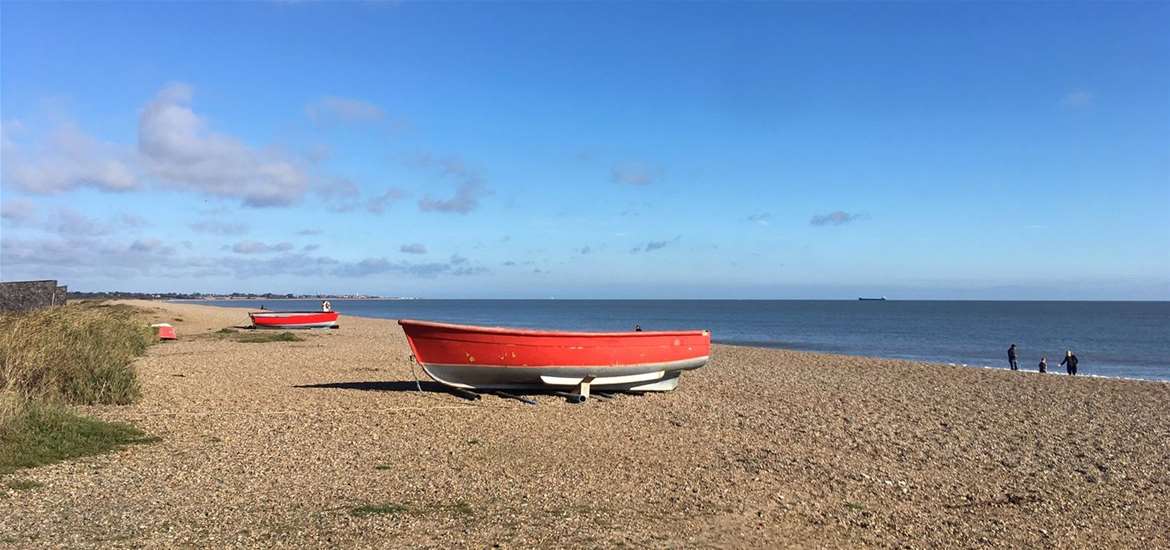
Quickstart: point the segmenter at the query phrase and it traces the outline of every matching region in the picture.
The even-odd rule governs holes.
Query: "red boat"
[[[583,397],[588,395],[590,385],[609,390],[638,391],[668,391],[677,387],[681,372],[702,367],[708,360],[711,334],[706,330],[683,331],[650,331],[601,333],[547,331],[449,324],[400,319],[415,359],[429,376],[439,383],[462,389],[549,389],[553,387],[578,386]]]
[[[296,329],[307,328],[337,328],[338,313],[334,311],[258,311],[249,313],[254,328]]]

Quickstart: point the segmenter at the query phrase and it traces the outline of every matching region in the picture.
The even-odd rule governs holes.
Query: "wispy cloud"
[[[617,183],[640,186],[643,185],[648,185],[653,183],[662,177],[663,173],[663,169],[638,162],[628,162],[617,164],[611,168],[611,180]]]
[[[113,230],[111,224],[105,223],[89,217],[79,211],[69,208],[58,208],[53,221],[49,224],[49,229],[63,235],[88,236],[100,236],[110,234]]]
[[[240,278],[269,277],[274,273],[296,277],[363,277],[387,273],[418,278],[430,278],[438,276],[471,276],[488,272],[485,268],[465,258],[454,256],[449,261],[417,263],[376,258],[345,261],[329,257],[289,251],[269,255],[187,256],[177,253],[177,247],[155,238],[140,239],[127,243],[87,237],[70,237],[47,239],[33,239],[7,238],[0,240],[0,263],[5,267],[5,277],[34,278],[49,273],[68,279],[97,279],[122,280],[140,276],[163,276],[175,278],[232,277]],[[281,244],[267,247],[286,250]]]
[[[17,199],[6,200],[0,204],[0,219],[15,225],[24,225],[33,222],[37,217],[38,208],[34,202],[24,199]]]
[[[150,226],[150,222],[139,216],[123,213],[104,220],[91,217],[79,211],[66,207],[59,207],[54,216],[50,216],[48,223],[41,226],[44,230],[65,235],[94,236],[99,236],[111,234],[118,232],[135,232],[142,228]]]
[[[50,134],[44,143],[31,147],[5,136],[0,145],[0,154],[3,158],[2,169],[3,181],[31,193],[52,194],[70,191],[83,187],[90,187],[105,191],[129,191],[142,187],[142,181],[133,163],[134,155],[130,148],[100,141],[86,134],[71,123],[65,123]]]
[[[351,98],[328,96],[306,106],[306,114],[316,124],[335,123],[351,123],[374,122],[384,119],[386,115],[385,110],[370,102]]]
[[[467,214],[479,207],[479,200],[493,193],[487,187],[481,174],[465,165],[463,161],[457,157],[435,157],[429,154],[422,154],[410,159],[409,163],[417,167],[435,170],[443,177],[458,182],[454,194],[450,199],[438,199],[428,194],[418,201],[419,210],[426,212],[435,212]]]
[[[407,192],[399,188],[391,187],[386,190],[386,192],[378,196],[370,198],[367,202],[366,207],[370,213],[381,214],[391,205],[396,202],[409,196]]]
[[[152,225],[150,221],[138,215],[128,213],[124,213],[118,218],[121,224],[129,228],[140,228],[149,227]]]
[[[642,245],[636,246],[630,250],[630,254],[643,253],[643,252],[647,253],[659,250],[676,243],[681,240],[681,235],[674,238],[675,239],[656,241],[650,241]]]
[[[308,229],[303,229],[296,232],[297,235],[304,236],[313,236],[320,235],[324,232],[320,229],[316,228],[306,228]]]
[[[577,252],[582,255],[586,255],[591,254],[592,250],[590,246],[585,246],[577,250]]]
[[[193,230],[197,232],[218,235],[240,235],[248,232],[249,228],[246,224],[240,223],[223,222],[212,220],[202,221],[190,224],[189,227]]]
[[[761,212],[754,214],[750,215],[746,218],[747,221],[761,225],[769,225],[772,218],[771,214],[767,212]]]
[[[861,219],[865,215],[860,213],[850,213],[843,211],[836,211],[825,214],[815,215],[810,219],[810,224],[814,226],[826,226],[830,225],[835,226],[843,225]]]
[[[161,240],[154,238],[135,240],[129,247],[131,251],[150,254],[172,255],[175,251],[175,247],[164,244]]]
[[[385,258],[369,258],[356,262],[343,264],[332,270],[333,275],[345,277],[362,277],[390,273],[400,274],[422,278],[430,278],[441,275],[462,276],[476,275],[489,272],[486,268],[478,266],[460,265],[467,262],[458,262],[454,261],[440,262],[414,263],[390,260]]]
[[[262,254],[291,251],[295,246],[288,242],[284,242],[269,244],[257,241],[249,240],[239,242],[232,246],[231,250],[236,253],[241,254]]]
[[[216,261],[205,258],[182,258],[175,254],[175,248],[155,239],[143,239],[128,243],[110,242],[99,238],[70,236],[63,238],[25,240],[17,238],[0,239],[0,264],[4,264],[6,276],[27,276],[36,277],[47,272],[70,278],[105,278],[113,280],[127,279],[140,275],[160,274],[197,277],[215,273],[228,273]]]
[[[408,254],[414,254],[419,255],[428,253],[424,244],[418,243],[413,243],[411,244],[405,244],[400,246],[400,252]]]
[[[326,205],[328,209],[334,212],[350,212],[358,207],[361,199],[361,192],[358,186],[352,181],[346,178],[333,178],[323,181],[318,181],[314,186],[314,191]]]
[[[1064,108],[1073,110],[1089,108],[1094,104],[1096,98],[1093,92],[1086,90],[1075,90],[1067,93],[1060,99],[1060,106]]]

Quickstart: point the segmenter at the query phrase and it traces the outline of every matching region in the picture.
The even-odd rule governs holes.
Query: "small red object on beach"
[[[164,323],[156,324],[150,326],[155,329],[156,334],[160,340],[177,340],[177,336],[174,328],[171,324]]]

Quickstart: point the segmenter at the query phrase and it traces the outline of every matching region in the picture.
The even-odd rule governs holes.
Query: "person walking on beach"
[[[1067,371],[1068,375],[1072,376],[1077,374],[1078,357],[1070,350],[1068,350],[1065,357],[1060,364],[1067,367]]]
[[[1018,370],[1018,364],[1016,348],[1016,344],[1013,343],[1007,351],[1008,358],[1010,366],[1010,370],[1014,371]]]
[[[1047,373],[1047,361],[1046,356],[1042,356],[1042,357],[1038,365],[1038,373]]]

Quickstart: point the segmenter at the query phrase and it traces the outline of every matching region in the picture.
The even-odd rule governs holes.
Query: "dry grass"
[[[0,314],[0,474],[74,457],[98,454],[129,444],[150,441],[140,431],[126,424],[110,423],[80,416],[71,409],[71,405],[130,404],[141,396],[138,376],[132,364],[154,340],[149,328],[133,307],[82,303],[19,314]]]
[[[137,400],[141,392],[132,361],[144,353],[153,340],[149,327],[138,318],[134,309],[128,307],[80,304],[46,309],[22,314],[0,314],[0,389],[16,392],[32,398],[52,402],[80,404],[128,404]]]

